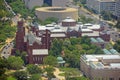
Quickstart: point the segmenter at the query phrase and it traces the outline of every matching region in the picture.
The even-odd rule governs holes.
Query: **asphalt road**
[[[1,54],[1,57],[8,58],[11,54],[11,50],[12,50],[14,46],[13,42],[11,42],[7,44],[3,47]]]

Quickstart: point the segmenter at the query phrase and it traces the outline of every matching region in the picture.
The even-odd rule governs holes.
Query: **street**
[[[8,58],[11,54],[11,50],[12,50],[14,46],[13,42],[11,42],[7,44],[3,47],[1,54],[1,57]]]

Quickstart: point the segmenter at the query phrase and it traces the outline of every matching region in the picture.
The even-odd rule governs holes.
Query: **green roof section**
[[[113,54],[120,54],[114,49],[110,49],[109,51]]]
[[[103,52],[106,54],[112,54],[109,50],[105,49],[103,49]]]
[[[61,64],[65,63],[65,62],[62,57],[57,57],[57,60],[59,64]]]
[[[95,39],[99,42],[103,42],[105,41],[101,38],[99,37]]]
[[[98,41],[94,38],[90,38],[91,42],[97,43]]]

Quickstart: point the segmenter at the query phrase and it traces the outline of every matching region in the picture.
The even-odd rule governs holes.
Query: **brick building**
[[[32,31],[27,32],[29,33],[26,32],[24,27],[23,26],[24,22],[23,21],[19,21],[18,23],[18,27],[16,35],[16,49],[22,51],[26,51],[27,53],[27,59],[28,63],[35,64],[39,64],[43,62],[43,58],[48,55],[48,49],[50,45],[49,38],[50,40],[50,34],[48,30],[46,30],[43,34],[42,32],[41,37],[37,37]]]
[[[25,23],[22,21],[20,21],[19,20],[17,28],[18,27],[16,34],[16,50],[25,51],[27,52],[27,59],[28,63],[35,64],[41,64],[43,62],[43,58],[48,55],[48,50],[50,49],[50,45],[53,39],[55,38],[59,39],[63,39],[73,37],[79,37],[83,36],[94,37],[100,37],[106,41],[109,41],[110,39],[109,34],[104,33],[104,35],[100,35],[100,31],[101,33],[103,29],[101,28],[104,28],[99,26],[101,25],[86,24],[82,24],[78,23],[74,20],[70,18],[66,18],[66,19],[62,21],[63,22],[57,24],[55,23],[49,24],[45,26],[42,26],[37,23],[31,24],[28,30],[27,31],[23,25]],[[104,36],[105,35],[107,36]]]

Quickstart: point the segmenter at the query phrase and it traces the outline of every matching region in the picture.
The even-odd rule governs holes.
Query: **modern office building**
[[[120,0],[116,0],[116,3],[115,14],[114,14],[117,18],[118,20],[120,17]]]
[[[93,10],[97,13],[100,13],[102,11],[108,11],[112,13],[116,12],[115,11],[115,7],[116,3],[115,0],[87,0],[86,3],[88,8],[92,9]]]
[[[64,7],[65,7],[70,4],[71,4],[72,0],[24,0],[26,7],[30,9],[34,8],[36,6],[41,6],[45,4],[47,4],[49,6]]]
[[[82,55],[80,59],[80,68],[83,73],[86,77],[90,78],[90,80],[120,80],[120,55],[118,54],[119,55],[115,55],[109,54],[111,55]]]

